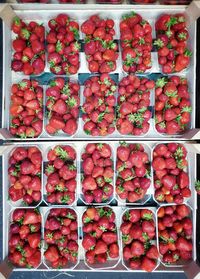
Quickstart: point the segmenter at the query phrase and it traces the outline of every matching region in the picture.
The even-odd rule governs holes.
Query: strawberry
[[[49,121],[46,126],[47,133],[53,134],[61,131],[69,135],[74,135],[77,130],[77,121],[79,112],[78,109],[80,101],[79,98],[79,91],[80,87],[78,83],[72,82],[70,81],[66,82],[64,78],[56,78],[49,83],[50,87],[48,87],[46,91],[46,95],[48,96],[46,104],[46,109]],[[59,86],[55,85],[58,84]]]
[[[178,72],[182,71],[183,70],[188,67],[190,62],[190,58],[192,55],[192,53],[190,51],[186,50],[185,50],[184,54],[181,54],[177,56],[175,64],[175,71]]]
[[[27,239],[29,244],[31,248],[37,248],[40,243],[40,233],[32,233],[34,234],[30,234]]]
[[[106,25],[104,20],[97,15],[95,18],[92,16],[87,20],[82,23],[81,30],[85,36],[84,41],[85,39],[84,49],[88,63],[88,67],[90,72],[110,73],[116,69],[116,61],[118,57],[118,52],[117,54],[118,48],[117,43],[114,42],[114,37],[115,33],[114,26],[114,21],[110,19],[112,24]]]
[[[144,247],[142,243],[138,241],[134,241],[133,243],[132,241],[131,248],[131,252],[133,256],[138,257],[140,257],[143,253],[144,255]]]
[[[77,238],[78,240],[77,227],[77,218],[76,214],[72,209],[66,208],[61,209],[57,208],[54,208],[50,210],[45,223],[45,240],[49,245],[44,255],[46,260],[50,261],[50,265],[54,268],[58,268],[59,266],[66,267],[68,262],[73,265],[77,264],[78,249]],[[61,261],[62,257],[66,257],[66,260]]]
[[[186,158],[187,152],[183,146],[179,144],[173,143],[165,144],[165,148],[159,145],[155,147],[154,151],[154,155],[153,164],[154,172],[157,178],[154,181],[154,186],[156,190],[155,194],[156,198],[159,202],[163,202],[165,200],[168,202],[182,203],[184,197],[188,197],[192,194],[189,188],[189,179],[186,168],[187,166],[187,162]],[[166,151],[162,153],[162,149]],[[163,154],[161,157],[158,155]]]
[[[114,233],[110,232],[105,232],[102,234],[102,238],[105,243],[109,245],[110,244],[115,243],[113,242],[117,242],[117,237],[116,233],[112,232]]]
[[[190,115],[191,111],[188,88],[188,85],[182,85],[179,77],[173,75],[171,79],[165,78],[158,79],[156,83],[157,92],[160,92],[158,96],[156,96],[155,111],[156,109],[156,117],[155,119],[157,124],[156,125],[159,131],[163,129],[162,133],[173,134],[177,134],[187,129],[190,121]],[[164,110],[164,112],[160,112]]]
[[[122,79],[119,84],[119,89],[118,104],[119,108],[117,111],[117,128],[120,133],[126,135],[141,135],[147,133],[149,129],[149,121],[151,117],[151,113],[148,109],[150,102],[150,94],[149,84],[150,80],[144,79],[142,78],[140,79],[131,74],[131,75]],[[154,84],[153,80],[152,82],[153,86]]]
[[[50,71],[57,75],[61,74],[65,74],[69,75],[76,74],[79,68],[80,63],[79,60],[79,52],[80,46],[78,42],[79,38],[79,26],[77,22],[71,20],[68,16],[64,17],[63,14],[59,14],[56,18],[50,19],[48,23],[50,30],[47,37],[48,60]],[[51,22],[56,22],[56,24],[52,25]],[[67,26],[68,27],[64,30],[63,26]],[[62,18],[62,21],[57,19]],[[62,30],[62,32],[59,31]]]
[[[100,264],[105,263],[109,260],[108,255],[113,259],[119,258],[119,247],[117,241],[118,241],[116,229],[115,219],[115,215],[112,209],[108,207],[98,207],[100,208],[91,207],[86,210],[83,214],[82,218],[83,224],[83,230],[84,234],[82,244],[86,252],[85,255],[87,263],[92,266],[96,262]]]
[[[110,258],[118,258],[119,256],[119,247],[116,243],[112,243],[109,247],[109,254]]]
[[[157,260],[157,259],[159,255],[158,256],[158,251],[156,247],[157,246],[152,245],[154,246],[151,246],[149,250],[147,252],[146,256],[150,259],[152,259]]]
[[[186,27],[186,23],[185,15],[180,15],[182,16],[176,15],[164,14],[157,20],[156,25],[156,31],[157,39],[154,43],[158,49],[158,61],[162,68],[162,73],[167,74],[174,72],[180,72],[186,68],[187,68],[190,62],[190,57],[192,54],[187,48],[187,42],[189,35]],[[170,48],[168,47],[170,43]]]
[[[192,234],[192,223],[189,217],[190,212],[189,208],[185,205],[179,205],[177,206],[166,206],[162,208],[162,213],[159,209],[158,216],[158,224],[163,223],[164,229],[160,226],[158,227],[159,231],[158,230],[159,236],[159,248],[160,252],[163,256],[162,261],[168,263],[168,264],[179,263],[179,260],[187,260],[191,259],[192,243],[188,238],[190,238]]]
[[[12,103],[10,107],[10,112],[12,116],[12,120],[10,122],[10,132],[16,137],[26,138],[27,137],[38,137],[42,132],[42,123],[43,123],[42,119],[43,115],[42,110],[43,94],[42,87],[39,86],[37,82],[33,80],[31,82],[27,79],[23,79],[18,83],[12,85],[12,92],[11,97]],[[20,97],[18,96],[20,93]],[[26,97],[29,96],[29,98]]]
[[[154,269],[157,263],[156,261],[158,257],[158,252],[156,246],[151,243],[152,240],[155,239],[155,225],[153,219],[153,214],[151,210],[145,209],[138,210],[136,209],[130,209],[124,213],[122,219],[122,223],[120,229],[122,233],[123,253],[123,259],[127,262],[127,266],[131,269],[143,269],[147,271],[147,267],[141,265],[141,263],[146,262],[146,257],[152,265],[152,269]],[[132,214],[132,220],[130,217]],[[130,221],[127,222],[128,218]]]
[[[48,151],[47,156],[49,160],[45,173],[47,177],[46,189],[48,194],[47,198],[49,203],[67,204],[71,204],[75,201],[76,182],[76,178],[77,172],[75,162],[76,156],[76,152],[71,146],[67,145],[57,145]],[[55,199],[53,194],[56,194]]]
[[[110,159],[112,155],[111,147],[107,144],[89,144],[85,147],[85,151],[82,155],[82,166],[83,172],[82,187],[84,198],[86,201],[86,196],[89,203],[93,201],[100,203],[104,200],[108,200],[113,194],[113,190],[112,179],[114,174],[112,167],[113,163]],[[110,166],[105,166],[104,160],[108,162]],[[87,191],[94,191],[91,193],[85,191]]]
[[[147,258],[149,257],[144,257],[141,264],[141,269],[148,272],[152,272],[154,270],[156,266],[156,262],[154,260]]]
[[[200,185],[199,181],[196,181],[195,184],[195,189],[198,195],[200,194]]]
[[[115,104],[115,97],[114,95],[116,90],[116,86],[113,80],[109,76],[108,74],[103,74],[99,76],[92,77],[86,80],[84,84],[84,91],[83,93],[85,97],[85,101],[83,105],[83,119],[85,123],[84,128],[85,133],[94,136],[105,136],[113,133],[115,129],[113,124],[115,120],[114,108]]]
[[[144,72],[151,68],[151,61],[152,39],[152,30],[150,24],[139,15],[132,12],[123,16],[120,22],[120,35],[122,51],[123,66],[123,70],[129,73],[140,72],[138,73]],[[142,53],[141,57],[139,54]],[[134,19],[137,18],[137,20]]]
[[[107,245],[104,241],[100,240],[98,240],[95,246],[95,250],[94,250],[96,255],[103,254],[101,253],[106,253],[107,249]]]
[[[178,184],[181,189],[187,187],[189,187],[189,178],[188,174],[183,171],[181,171],[178,177],[177,182]]]
[[[40,202],[41,198],[41,180],[40,176],[41,168],[42,161],[41,154],[37,147],[25,148],[19,147],[14,150],[10,157],[9,161],[11,164],[8,170],[9,176],[10,185],[9,194],[12,201],[24,200],[28,204],[36,204]],[[31,154],[29,150],[33,149],[37,152]],[[33,194],[37,193],[33,200]],[[32,216],[35,216],[34,212]]]
[[[188,252],[192,250],[192,243],[181,237],[179,238],[178,239],[176,243],[177,249],[181,251],[186,251]]]
[[[59,257],[58,250],[55,246],[50,246],[46,251],[44,254],[45,257],[48,261],[53,262],[57,260],[58,260]]]
[[[37,210],[29,209],[23,210],[14,210],[12,217],[12,225],[10,226],[9,237],[9,256],[8,254],[9,259],[14,266],[23,267],[36,268],[40,264],[41,258],[40,244],[41,238],[41,218],[40,214]],[[30,223],[26,222],[30,219]],[[25,226],[24,223],[28,223]],[[23,217],[22,215],[23,212]]]
[[[41,74],[44,70],[45,66],[44,39],[44,28],[40,27],[39,24],[32,21],[32,24],[26,23],[16,16],[13,21],[12,31],[18,35],[13,41],[12,44],[14,51],[13,58],[11,65],[12,70],[18,72],[22,72],[26,75],[36,74],[35,75]],[[38,32],[39,27],[41,32]]]

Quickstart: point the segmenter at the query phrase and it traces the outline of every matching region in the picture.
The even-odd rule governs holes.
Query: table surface
[[[117,279],[169,279],[167,278],[174,279],[185,279],[187,278],[184,273],[139,273],[135,272],[131,273],[126,273],[120,272],[116,273],[104,272],[105,273],[97,272],[72,272],[66,273],[62,272],[62,273],[54,271],[44,272],[36,271],[32,272],[28,271],[26,272],[13,272],[10,278],[13,279],[27,279],[27,275],[29,279],[52,279],[56,278],[60,279],[64,278],[81,279],[93,279],[95,276],[95,279],[101,279],[103,275],[105,279],[109,279],[113,276]],[[2,188],[1,186],[0,195],[0,247],[2,247],[2,226],[3,228],[2,219]],[[2,82],[2,77],[1,72],[2,74],[2,45],[0,42],[0,89]],[[200,258],[200,243],[198,239],[197,241],[197,250],[198,258]],[[1,169],[2,163],[0,160],[0,182],[2,182],[2,174]],[[0,38],[2,38],[2,24],[0,19]],[[198,216],[197,224],[200,224],[200,213],[196,215]],[[198,227],[197,235],[199,236],[200,226],[196,226]],[[2,252],[0,248],[0,259],[2,259]],[[200,113],[197,113],[198,121],[200,118]],[[200,198],[198,198],[198,204],[200,204]],[[3,0],[0,0],[0,4],[4,2]],[[0,110],[2,104],[0,99]],[[198,169],[200,169],[200,164],[198,164]],[[200,45],[199,40],[198,41],[198,45]],[[196,60],[200,63],[199,59]],[[200,79],[198,84],[199,86]],[[200,99],[199,95],[198,98]],[[196,238],[200,239],[199,237]]]

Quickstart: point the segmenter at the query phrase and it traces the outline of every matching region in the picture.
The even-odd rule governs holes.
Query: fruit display
[[[8,166],[8,171],[9,185],[8,194],[10,201],[16,205],[16,201],[18,206],[25,206],[29,205],[34,206],[38,205],[42,198],[41,192],[41,188],[42,156],[41,151],[37,147],[31,146],[33,147],[18,147],[13,150],[12,151],[9,157]]]
[[[50,70],[53,74],[60,75],[73,75],[77,73],[79,69],[80,64],[79,57],[80,46],[79,39],[79,25],[77,21],[73,20],[66,14],[59,14],[54,18],[50,19],[48,23],[49,31],[46,37],[48,57],[47,58]]]
[[[119,250],[117,229],[115,221],[116,217],[114,211],[109,207],[90,207],[83,213],[82,218],[83,227],[82,228],[83,232],[83,236],[82,245],[85,250],[85,260],[88,266],[96,268],[101,268],[104,266],[110,267],[114,266],[118,263],[119,257]]]
[[[151,53],[153,47],[152,40],[152,28],[148,21],[144,19],[138,14],[133,11],[130,13],[123,16],[120,22],[120,41],[122,54],[123,70],[128,73],[144,73],[149,72],[152,66]]]
[[[85,35],[84,42],[84,50],[88,64],[88,68],[91,73],[108,73],[112,72],[116,70],[116,63],[118,56],[118,44],[114,41],[115,35],[115,31],[114,20],[109,18],[107,19],[100,18],[99,15],[92,15],[91,17],[82,23],[81,28],[81,32]]]
[[[9,251],[8,258],[11,263],[16,267],[31,269],[32,268],[36,268],[40,265],[41,261],[41,217],[40,212],[36,209],[16,209],[12,212],[11,219],[11,223],[9,229],[9,242],[8,240]]]
[[[121,135],[125,135],[140,136],[146,134],[149,130],[150,124],[149,122],[152,116],[150,108],[150,104],[151,90],[153,90],[155,86],[155,82],[146,78],[140,78],[131,74],[126,77],[122,78],[123,79],[119,82],[118,89],[118,95],[117,104],[118,102],[117,111],[117,119],[116,123],[117,129]]]
[[[192,260],[193,242],[192,244],[193,227],[191,217],[191,210],[187,205],[183,204],[182,205],[172,206],[166,206],[159,208],[158,213],[157,211],[158,223],[159,249],[161,256],[161,261],[166,265],[183,265],[187,263]]]
[[[73,136],[77,132],[78,124],[79,111],[80,101],[79,93],[80,89],[80,86],[78,82],[70,80],[70,79],[66,81],[64,77],[57,77],[50,81],[47,89],[46,90],[46,102],[45,106],[46,110],[46,117],[47,117],[45,129],[48,134],[52,136],[56,135],[69,136]]]
[[[137,270],[143,270],[148,272],[152,272],[156,268],[159,255],[157,249],[155,239],[156,241],[156,232],[155,217],[153,211],[148,209],[127,209],[122,217],[122,222],[120,228],[121,234],[121,238],[123,249],[123,263],[128,269]]]
[[[17,83],[13,83],[11,87],[10,108],[9,113],[10,111],[10,121],[9,130],[12,135],[16,137],[25,138],[33,138],[38,137],[41,135],[43,127],[43,107],[42,109],[43,101],[43,89],[36,80],[30,80],[24,78]]]
[[[2,94],[0,138],[2,143],[0,149],[2,171],[2,258],[13,264],[14,272],[23,272],[29,269],[40,273],[55,272],[59,275],[77,272],[109,272],[111,278],[117,272],[134,274],[142,272],[146,277],[151,272],[161,273],[186,272],[188,264],[198,262],[198,232],[197,228],[200,187],[198,168],[200,149],[198,142],[200,131],[198,120],[198,82],[197,19],[200,6],[195,1],[189,6],[166,6],[172,4],[183,4],[187,0],[16,0],[26,5],[1,5],[0,14],[2,21]]]
[[[191,120],[191,114],[192,110],[190,98],[190,94],[188,86],[188,80],[179,76],[172,76],[168,77],[162,77],[156,81],[155,98],[155,127],[158,132],[163,134],[172,135],[179,134],[189,129]]]
[[[83,128],[84,132],[88,135],[95,136],[106,136],[112,134],[115,130],[115,112],[116,98],[115,93],[117,88],[115,83],[108,74],[103,74],[99,76],[93,76],[86,80],[84,84],[84,92],[83,90],[84,102],[82,108],[83,113],[82,118],[84,123]]]
[[[166,74],[170,74],[176,72],[181,72],[189,66],[190,62],[190,58],[192,55],[191,51],[188,48],[188,43],[189,33],[187,29],[186,22],[186,18],[183,13],[179,13],[174,15],[168,14],[164,14],[160,16],[156,22],[155,27],[157,36],[154,45],[156,45],[158,49],[158,61],[161,66],[162,73]]]
[[[29,23],[25,23],[23,20],[16,16],[13,20],[11,27],[12,32],[17,35],[12,41],[12,47],[14,51],[12,56],[11,69],[16,72],[20,72],[26,75],[38,75],[44,72],[45,64],[45,43],[44,45],[45,37],[45,30],[44,26],[34,21],[30,21]]]
[[[76,179],[77,175],[76,156],[76,151],[72,146],[68,145],[57,145],[48,150],[47,157],[48,162],[45,162],[45,168],[46,182],[45,186],[46,190],[46,201],[50,204],[57,204],[70,205],[75,202],[77,193],[76,192],[77,183]]]
[[[92,143],[88,143],[85,147],[85,149],[81,156],[82,161],[81,163],[82,175],[81,179],[83,200],[85,204],[100,203],[109,203],[113,196],[113,183],[114,179],[113,160],[113,156],[111,147],[105,143],[97,143],[99,144]]]
[[[79,250],[78,241],[78,231],[77,214],[73,209],[69,208],[53,208],[49,210],[46,221],[45,220],[44,238],[47,248],[44,253],[45,262],[47,266],[56,269],[67,268],[72,269],[78,262],[78,248]]]
[[[177,143],[172,142],[167,144],[159,144],[154,148],[153,153],[153,160],[152,165],[154,172],[154,184],[155,192],[154,196],[157,202],[161,203],[165,202],[170,203],[174,203],[179,204],[183,203],[186,199],[191,197],[190,182],[188,170],[187,151],[183,144]]]
[[[148,200],[148,195],[146,196],[148,190],[151,184],[151,178],[150,159],[148,154],[145,150],[144,146],[140,144],[130,144],[125,142],[121,142],[117,149],[117,154],[116,169],[117,173],[116,184],[116,192],[120,201],[124,203],[139,203],[146,202],[146,197]]]

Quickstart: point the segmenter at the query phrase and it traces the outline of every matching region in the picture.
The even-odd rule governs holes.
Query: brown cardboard
[[[189,19],[190,17],[191,21],[197,20],[200,16],[200,1],[192,1],[192,2],[188,7],[186,10],[186,13]]]
[[[187,276],[188,279],[200,279],[200,268],[194,260],[193,262],[192,262],[187,266],[183,268],[186,276]]]
[[[187,143],[185,144],[184,144],[188,151],[191,152],[198,154],[200,154],[200,144],[193,144],[189,143],[191,144]]]
[[[200,129],[192,129],[190,130],[189,130],[185,133],[184,133],[182,137],[185,139],[192,140],[200,139]]]
[[[8,262],[8,258],[6,257],[3,262],[0,263],[0,279],[5,279],[9,278],[13,270],[13,266]]]
[[[9,4],[0,4],[0,16],[5,23],[9,26],[11,25],[13,17],[17,15],[15,13]]]

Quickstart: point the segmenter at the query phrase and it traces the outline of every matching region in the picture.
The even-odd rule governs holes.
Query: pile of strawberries
[[[9,251],[8,258],[11,263],[15,266],[23,268],[37,268],[41,262],[41,250],[40,252],[41,244],[41,217],[40,212],[36,209],[15,209],[12,213],[11,222],[9,230],[9,243],[8,241]]]
[[[158,49],[158,61],[162,68],[162,72],[165,74],[170,74],[174,72],[180,72],[189,66],[190,60],[192,53],[188,50],[187,46],[187,42],[189,37],[189,33],[186,27],[186,18],[184,14],[180,13],[174,15],[168,14],[164,14],[159,17],[155,25],[157,35],[157,39],[154,43]]]
[[[123,71],[130,73],[143,73],[152,68],[152,64],[151,58],[152,44],[152,30],[151,25],[138,14],[134,12],[132,12],[123,16],[120,25],[120,39],[122,51]]]
[[[116,89],[116,85],[114,81],[110,77],[108,74],[101,74],[103,75],[90,77],[84,84],[84,89],[83,94],[85,98],[82,108],[83,113],[82,118],[85,123],[83,127],[86,134],[94,136],[106,136],[112,134],[115,130],[115,109],[116,99],[115,95]]]
[[[156,267],[158,258],[158,251],[156,245],[154,244],[156,236],[155,237],[156,232],[153,211],[146,209],[131,209],[126,211],[123,215],[122,219],[122,223],[120,229],[122,235],[123,255],[123,260],[125,265],[129,268],[135,270],[143,270],[149,272],[153,271]]]
[[[11,68],[16,72],[23,72],[24,75],[33,75],[31,74],[37,75],[41,74],[44,70],[45,66],[45,43],[44,45],[45,37],[45,30],[44,26],[39,24],[34,21],[30,21],[29,23],[26,23],[18,17],[14,17],[12,24],[11,29],[17,36],[12,42],[12,46],[14,51],[13,58],[11,64]]]
[[[172,206],[165,206],[160,208],[157,213],[158,217],[158,225],[159,247],[159,251],[162,256],[162,262],[169,265],[178,264],[185,264],[192,259],[192,249],[193,251],[192,237],[193,227],[191,217],[190,218],[191,212],[189,207],[183,204],[184,205]]]
[[[49,210],[48,216],[45,223],[44,238],[45,241],[48,246],[44,254],[45,259],[48,266],[50,266],[55,269],[64,268],[70,267],[76,265],[78,258],[78,230],[77,215],[73,209],[67,208],[54,208]]]
[[[72,82],[71,80],[66,81],[65,78],[58,77],[50,81],[49,86],[46,91],[46,115],[48,119],[47,124],[45,128],[47,132],[51,135],[58,133],[63,133],[69,136],[71,136],[75,134],[77,130],[78,126],[78,122],[80,101],[79,93],[80,89],[80,85],[76,82]]]
[[[84,49],[88,63],[88,67],[90,72],[95,73],[99,72],[100,73],[109,73],[115,71],[116,67],[116,63],[118,56],[118,46],[116,42],[114,42],[115,31],[114,28],[114,20],[110,19],[102,19],[97,15],[93,15],[81,25],[81,30],[84,35],[85,33],[85,38]]]
[[[94,144],[96,143],[88,143],[85,148],[85,150],[81,157],[82,159],[82,163],[81,165],[83,173],[82,176],[82,188],[83,198],[84,202],[89,203],[93,203],[93,202],[97,203],[108,202],[111,198],[113,194],[113,180],[114,174],[112,156],[112,152],[111,148],[108,144],[102,143]]]
[[[154,81],[146,78],[139,78],[131,74],[128,76],[123,78],[120,82],[118,86],[118,96],[117,103],[118,101],[117,112],[117,120],[116,125],[118,130],[120,134],[125,135],[130,135],[139,136],[145,134],[149,131],[149,125],[150,127],[149,121],[151,117],[151,112],[149,108],[150,104],[150,90],[154,89],[155,85]]]
[[[190,94],[188,88],[188,83],[187,79],[176,76],[172,76],[168,78],[166,77],[161,78],[156,81],[155,100],[155,115],[156,129],[159,133],[163,133],[171,135],[181,133],[188,129],[190,124],[192,108],[191,109]]]
[[[43,123],[43,108],[42,110],[43,102],[43,89],[36,80],[22,79],[20,82],[12,84],[11,91],[10,117],[11,116],[9,129],[11,134],[18,137],[23,138],[31,138],[38,137],[42,133]]]
[[[46,201],[51,204],[64,204],[68,205],[72,204],[75,200],[76,196],[76,188],[77,184],[76,180],[77,174],[77,170],[75,162],[76,162],[76,152],[72,146],[66,145],[57,145],[48,151],[47,157],[48,161],[45,167],[45,173],[47,177],[47,181],[45,186],[47,193]]]
[[[116,187],[116,191],[120,199],[125,200],[130,203],[138,202],[144,198],[147,191],[151,184],[150,175],[150,170],[149,157],[147,153],[145,152],[144,147],[140,144],[129,144],[125,142],[121,142],[117,149],[117,159],[116,166],[117,174]]]
[[[9,166],[8,170],[9,184],[10,185],[9,190],[9,198],[12,202],[16,202],[21,200],[26,205],[33,205],[38,204],[41,200],[41,182],[42,160],[42,156],[40,150],[36,147],[31,147],[26,148],[22,147],[18,147],[13,150],[9,158]]]
[[[102,265],[110,261],[110,266],[115,265],[118,260],[119,256],[119,250],[118,241],[117,228],[115,222],[115,218],[116,218],[115,214],[111,208],[107,207],[102,207],[96,208],[92,207],[87,209],[84,213],[82,217],[83,226],[83,230],[84,236],[83,235],[82,245],[85,250],[85,259],[89,266],[91,266],[98,263],[98,264]]]
[[[80,48],[79,39],[79,24],[75,21],[70,19],[70,17],[66,14],[58,14],[54,19],[49,20],[48,25],[50,30],[46,36],[48,57],[48,61],[51,72],[58,75],[62,75],[66,74],[68,75],[72,75],[77,73],[80,65],[79,58],[79,52]]]
[[[155,199],[160,203],[164,202],[180,204],[184,202],[184,198],[189,198],[191,195],[191,190],[189,189],[190,183],[187,168],[188,163],[187,158],[187,151],[185,147],[181,144],[177,143],[170,143],[166,144],[159,144],[154,148],[153,155],[153,160],[152,164],[154,172],[154,177]]]

